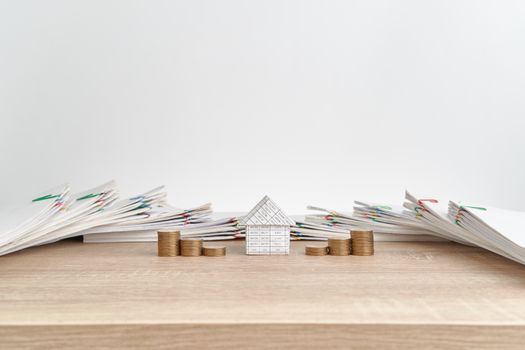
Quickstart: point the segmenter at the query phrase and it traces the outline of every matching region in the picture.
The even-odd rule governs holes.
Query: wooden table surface
[[[483,250],[452,243],[422,242],[376,242],[376,255],[371,257],[304,256],[305,242],[293,242],[290,256],[247,256],[243,254],[244,241],[227,242],[227,257],[157,258],[155,243],[86,244],[76,241],[65,241],[0,257],[0,349],[49,348],[102,348],[171,349],[178,347],[229,349],[252,348],[352,348],[467,348],[486,349],[523,348],[525,344],[525,267]]]

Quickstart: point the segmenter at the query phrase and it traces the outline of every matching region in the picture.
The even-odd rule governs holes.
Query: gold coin
[[[179,255],[179,248],[180,232],[178,231],[167,230],[158,231],[158,256],[163,257],[173,257]]]
[[[205,256],[209,256],[213,257],[224,256],[226,255],[226,247],[222,246],[220,247],[203,247],[202,250],[202,254]]]
[[[181,255],[184,256],[200,256],[202,252],[202,239],[191,239],[187,238],[185,239],[181,239],[180,242],[180,247]]]
[[[351,230],[351,254],[358,256],[369,256],[374,255],[374,240],[373,231],[369,230]]]
[[[328,246],[324,245],[326,246],[306,246],[305,249],[305,253],[306,255],[317,256],[323,256],[328,254]]]
[[[331,239],[328,239],[328,245],[329,249],[328,250],[330,255],[335,255],[340,256],[349,255],[350,253],[350,240],[349,238],[345,239],[329,238]]]

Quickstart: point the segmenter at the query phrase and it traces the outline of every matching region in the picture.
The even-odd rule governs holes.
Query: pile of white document
[[[41,245],[76,236],[84,236],[84,242],[92,243],[107,242],[133,242],[156,241],[158,230],[171,229],[179,230],[182,237],[201,238],[205,240],[225,240],[245,237],[245,228],[239,225],[241,214],[212,216],[211,203],[185,210],[176,208],[166,203],[167,194],[162,186],[144,193],[120,200],[116,183],[112,181],[86,191],[72,193],[68,185],[62,185],[0,210],[0,256],[34,246]],[[447,240],[483,248],[525,265],[525,212],[521,212],[484,206],[467,204],[463,202],[421,198],[406,191],[403,206],[356,201],[351,214],[311,206],[307,207],[315,213],[294,219],[296,223],[291,229],[291,239],[296,240],[325,240],[329,238],[347,238],[351,229],[373,229],[376,240]]]
[[[475,244],[503,256],[523,264],[525,263],[525,235],[524,231],[525,213],[512,210],[507,210],[491,207],[472,205],[462,205],[449,200],[448,218],[459,226],[471,234],[466,239],[468,243]]]
[[[210,204],[184,210],[173,207],[166,203],[166,193],[162,187],[125,199],[118,199],[119,195],[115,181],[111,181],[100,186],[82,192],[71,194],[70,187],[66,185],[51,189],[31,198],[12,205],[0,211],[0,256],[30,247],[49,243],[76,236],[97,234],[100,241],[143,241],[147,231],[152,240],[156,238],[156,231],[162,229],[180,229],[183,236],[207,238],[213,239],[222,236],[234,237],[243,233],[237,227],[237,222],[235,218],[228,220],[212,220],[210,216],[212,212]],[[119,233],[125,233],[128,237],[119,236]],[[92,241],[97,242],[96,236]]]
[[[379,240],[394,241],[418,241],[439,240],[427,227],[416,218],[416,215],[400,206],[354,201],[355,205],[353,209],[353,213],[345,213],[313,206],[308,206],[309,210],[317,211],[317,214],[307,215],[304,221],[298,221],[295,227],[292,228],[292,236],[301,239],[322,239],[344,237],[348,237],[350,229],[368,229],[374,231],[375,239]]]
[[[304,221],[296,220],[296,224],[291,227],[291,240],[325,240],[329,238],[348,238],[348,230],[341,228],[328,225],[321,224],[317,224]]]
[[[525,224],[525,212],[497,208],[457,201],[442,201],[435,199],[424,199],[407,192],[406,197],[405,207],[416,213],[417,218],[438,236],[461,243],[483,248],[525,265],[525,236],[524,232]]]
[[[68,185],[62,185],[39,194],[30,200],[17,203],[12,203],[10,207],[4,208],[0,213],[0,254],[15,246],[12,242],[24,241],[26,237],[38,236],[40,232],[50,225],[59,214],[70,197],[70,189]]]
[[[292,235],[298,239],[320,239],[343,237],[348,237],[348,231],[354,229],[369,229],[374,231],[375,238],[379,240],[448,240],[467,245],[483,248],[525,265],[525,212],[469,204],[459,201],[431,199],[415,196],[407,191],[405,195],[405,201],[402,206],[380,204],[356,201],[352,213],[343,213],[316,207],[307,207],[321,213],[306,216],[304,222],[298,221],[296,227],[292,227]]]
[[[107,220],[107,213],[105,209],[109,206],[118,207],[115,203],[118,193],[114,182],[110,182],[96,188],[79,193],[71,194],[68,185],[61,186],[59,191],[52,189],[30,200],[25,201],[14,207],[3,210],[0,222],[5,223],[4,218],[10,219],[13,229],[3,228],[0,232],[0,255],[6,254],[33,246],[52,242],[76,235],[84,228]],[[40,207],[53,208],[38,212]]]
[[[91,243],[128,242],[153,242],[157,240],[157,231],[161,229],[169,229],[180,230],[182,238],[200,238],[206,241],[221,240],[230,240],[245,237],[244,229],[238,228],[238,218],[232,217],[198,223],[182,222],[167,225],[163,223],[155,223],[154,225],[140,226],[129,226],[113,225],[97,227],[84,232],[84,243]]]
[[[379,240],[448,240],[467,245],[483,248],[525,265],[525,212],[503,209],[457,201],[447,200],[415,196],[407,191],[405,195],[405,201],[402,206],[380,204],[356,201],[352,213],[343,213],[312,206],[307,207],[320,213],[306,216],[303,221],[299,220],[292,230],[292,236],[296,239],[308,239],[323,240],[328,238],[347,237],[350,229],[369,229],[374,231],[375,238]]]

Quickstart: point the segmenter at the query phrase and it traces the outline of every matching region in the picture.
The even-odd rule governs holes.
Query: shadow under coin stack
[[[352,230],[351,233],[351,254],[359,256],[369,256],[374,255],[374,238],[372,230]]]

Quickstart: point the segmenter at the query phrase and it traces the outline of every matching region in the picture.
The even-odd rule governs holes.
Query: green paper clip
[[[480,210],[485,211],[487,211],[487,209],[483,207],[471,206],[470,206],[463,205],[459,207],[462,208],[467,208]]]
[[[77,198],[77,202],[78,201],[91,198],[101,195],[103,193],[99,193],[95,194],[90,194],[83,196],[79,198]]]
[[[56,198],[60,197],[60,195],[54,195],[48,194],[50,195],[47,195],[33,199],[32,202],[35,202],[49,199]]]

